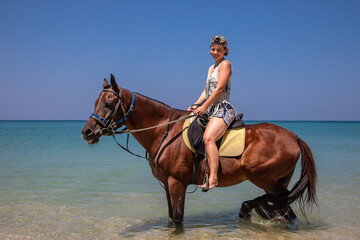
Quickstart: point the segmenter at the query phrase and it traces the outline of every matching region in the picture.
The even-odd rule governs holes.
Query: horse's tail
[[[288,196],[288,203],[290,204],[298,200],[299,201],[300,209],[306,219],[305,209],[308,205],[312,211],[313,204],[317,205],[316,186],[317,176],[315,164],[313,156],[311,151],[308,145],[302,140],[298,137],[296,137],[300,148],[301,154],[301,166],[302,166],[300,179],[294,186],[291,190]]]

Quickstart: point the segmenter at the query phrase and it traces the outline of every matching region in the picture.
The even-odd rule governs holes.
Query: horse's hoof
[[[245,201],[244,203],[243,201],[241,208],[240,207],[240,211],[239,215],[241,213],[245,215],[250,215],[248,214],[252,209],[249,204],[249,201]]]
[[[251,218],[251,215],[247,213],[243,213],[241,210],[239,213],[239,217],[244,219],[248,219],[247,220]]]
[[[239,212],[239,217],[245,219],[250,219],[251,217],[250,213],[252,209],[249,205],[250,204],[246,201],[244,202],[243,203]]]
[[[171,233],[175,235],[180,235],[185,233],[184,226],[182,222],[180,223],[175,223],[175,230]]]

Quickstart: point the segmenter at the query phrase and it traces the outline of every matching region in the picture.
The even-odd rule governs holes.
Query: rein
[[[130,133],[134,133],[144,131],[149,130],[163,126],[172,124],[185,120],[189,118],[196,117],[195,115],[190,115],[188,116],[187,116],[180,118],[176,120],[170,121],[166,123],[161,124],[154,126],[146,128],[130,130],[129,129],[125,129],[118,131],[115,130],[108,133],[107,135],[105,132],[103,136],[108,136],[118,134]]]

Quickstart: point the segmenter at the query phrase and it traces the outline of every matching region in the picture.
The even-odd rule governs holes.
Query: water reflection
[[[212,239],[229,238],[264,239],[270,239],[273,237],[277,239],[286,238],[299,238],[304,231],[310,232],[314,230],[327,230],[328,226],[324,222],[318,221],[310,223],[297,219],[293,224],[284,224],[274,220],[270,221],[264,220],[254,213],[250,221],[238,218],[236,209],[232,210],[217,212],[211,212],[200,214],[188,214],[184,221],[183,225],[176,226],[172,223],[169,223],[167,218],[149,218],[137,223],[134,223],[125,228],[118,236],[131,238],[144,237],[151,232],[153,237],[166,237],[180,239],[194,239],[208,237]]]

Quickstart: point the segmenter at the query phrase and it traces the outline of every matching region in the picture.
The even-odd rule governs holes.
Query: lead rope
[[[126,128],[123,129],[119,131],[110,131],[112,132],[108,134],[104,134],[105,136],[107,135],[122,134],[126,133],[125,134],[138,132],[145,131],[160,127],[166,125],[174,124],[175,123],[185,120],[189,118],[196,117],[196,115],[189,115],[184,117],[183,117],[176,120],[170,121],[166,123],[161,124],[154,126],[146,128],[130,130]]]
[[[145,157],[144,157],[140,155],[136,154],[129,150],[128,144],[129,140],[129,133],[127,133],[127,140],[126,147],[122,146],[118,141],[115,136],[116,135],[112,135],[114,139],[118,146],[122,148],[122,149],[135,156],[141,158],[148,160],[148,159],[145,154]]]

